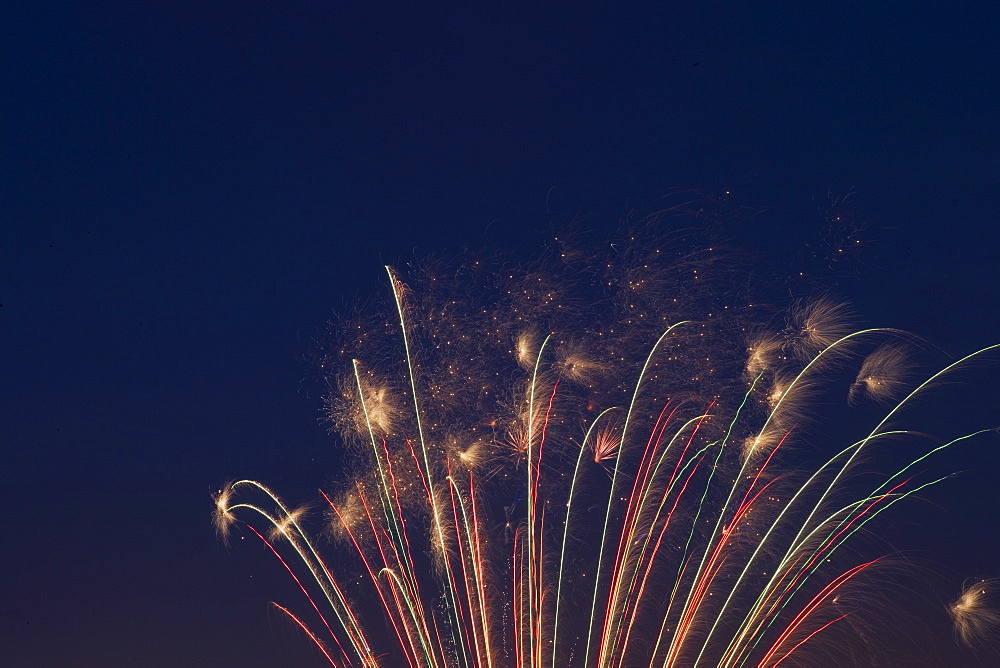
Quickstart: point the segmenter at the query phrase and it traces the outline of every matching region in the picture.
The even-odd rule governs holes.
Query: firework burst
[[[989,647],[995,644],[1000,633],[1000,608],[997,601],[998,583],[996,579],[976,580],[964,587],[958,599],[949,606],[948,611],[954,622],[956,634],[960,641],[970,647],[985,646]]]
[[[653,222],[638,226],[598,253],[570,252],[559,240],[539,267],[514,270],[480,261],[388,271],[389,297],[373,327],[346,327],[321,362],[328,375],[330,422],[359,459],[362,473],[322,499],[333,543],[321,546],[306,528],[303,509],[292,509],[262,484],[244,479],[225,486],[216,497],[216,526],[222,535],[243,526],[267,546],[296,582],[307,602],[298,613],[278,605],[334,666],[482,666],[555,667],[852,665],[857,625],[872,619],[859,592],[883,564],[880,558],[861,559],[841,547],[893,505],[945,478],[927,476],[920,462],[981,432],[960,434],[913,452],[879,480],[855,474],[883,443],[906,436],[898,421],[915,397],[984,350],[911,384],[910,338],[892,329],[853,330],[850,308],[826,296],[793,304],[782,328],[767,329],[775,312],[755,304],[715,238],[696,231],[661,235]],[[836,389],[844,403],[889,402],[890,409],[831,452],[807,447],[818,409]],[[997,614],[983,602],[990,582],[974,585],[949,609],[963,638],[976,641],[993,631]],[[803,472],[796,456],[815,463]]]

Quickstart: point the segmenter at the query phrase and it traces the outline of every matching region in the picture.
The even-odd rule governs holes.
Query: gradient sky
[[[0,536],[0,664],[19,667],[314,666],[314,653],[265,604],[295,598],[278,567],[257,550],[225,550],[212,533],[210,493],[228,477],[258,477],[294,498],[309,499],[337,465],[336,444],[318,421],[319,393],[301,359],[333,310],[385,288],[382,266],[429,252],[495,243],[528,254],[548,225],[587,211],[609,230],[628,207],[652,210],[666,188],[728,191],[766,212],[738,234],[745,244],[777,258],[810,236],[828,192],[860,194],[859,213],[872,221],[872,250],[860,276],[837,285],[872,322],[912,330],[957,355],[1000,340],[998,324],[998,4],[989,2],[771,3],[730,2],[569,4],[489,2],[410,3],[250,2],[17,3],[2,21],[0,236],[0,498],[7,518]],[[958,577],[999,574],[995,488],[1000,458],[981,449],[953,463],[968,474],[933,497],[940,527],[906,547],[941,551]]]

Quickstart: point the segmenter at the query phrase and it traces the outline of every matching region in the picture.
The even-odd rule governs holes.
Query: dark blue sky
[[[301,359],[333,310],[384,287],[382,266],[428,252],[496,243],[528,254],[548,225],[591,210],[608,230],[629,206],[654,210],[659,192],[677,186],[731,192],[766,212],[738,233],[746,244],[778,257],[808,237],[827,192],[858,192],[877,243],[862,275],[839,286],[873,322],[914,330],[956,355],[1000,340],[997,318],[998,14],[996,3],[681,3],[541,5],[481,2],[405,8],[402,3],[98,3],[93,6],[36,2],[8,9],[3,20],[0,170],[0,443],[7,524],[0,539],[5,569],[0,591],[0,658],[9,666],[302,666],[301,640],[267,613],[265,603],[290,591],[275,566],[220,547],[209,524],[211,490],[230,476],[260,477],[293,494],[310,495],[336,463],[335,444],[317,421],[320,402]],[[967,515],[954,524],[954,538],[996,531],[995,517],[966,511],[943,491],[942,508]],[[1000,576],[1000,565],[987,540],[971,538],[966,568]],[[979,454],[963,464],[992,472],[967,483],[981,486],[1000,472],[996,458]]]

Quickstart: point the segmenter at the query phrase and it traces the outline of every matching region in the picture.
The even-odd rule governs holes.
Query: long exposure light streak
[[[469,261],[449,271],[435,265],[406,272],[386,267],[392,299],[326,345],[321,367],[329,371],[329,417],[355,461],[339,492],[322,491],[330,544],[321,544],[309,521],[261,483],[245,479],[225,486],[216,497],[216,525],[223,534],[244,527],[258,537],[289,573],[308,604],[308,619],[278,606],[333,666],[588,668],[809,665],[811,655],[854,665],[852,624],[868,623],[859,584],[878,577],[882,556],[860,559],[841,546],[897,504],[950,478],[921,471],[935,455],[986,438],[993,425],[975,425],[930,444],[918,428],[896,428],[917,398],[936,392],[939,382],[1000,348],[987,347],[907,384],[925,351],[906,333],[881,327],[851,331],[848,308],[825,295],[791,304],[783,327],[768,327],[775,315],[728,286],[733,270],[714,260],[718,249],[685,236],[651,234],[652,225],[588,256],[565,249],[553,265],[513,269]],[[994,581],[981,581],[948,610],[964,639],[988,638],[1000,619],[986,604]],[[842,400],[825,430],[853,444],[828,448],[806,438],[839,386]],[[875,419],[852,415],[867,401],[884,402],[897,399]],[[890,473],[859,475],[875,451]],[[902,438],[914,445],[903,454],[887,446]]]

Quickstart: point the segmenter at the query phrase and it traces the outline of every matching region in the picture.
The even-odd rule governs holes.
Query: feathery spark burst
[[[949,606],[948,611],[953,620],[956,634],[962,643],[970,647],[994,645],[1000,637],[1000,607],[998,599],[998,586],[1000,582],[996,579],[985,579],[976,581],[966,586],[957,600]]]
[[[853,330],[850,308],[826,296],[791,307],[784,331],[766,331],[764,315],[748,296],[731,290],[734,275],[716,241],[690,230],[663,236],[652,223],[636,228],[599,255],[564,251],[548,267],[514,271],[474,261],[456,268],[429,265],[404,275],[388,268],[391,298],[380,327],[349,328],[328,357],[330,421],[367,470],[334,494],[321,493],[335,544],[321,547],[304,527],[303,509],[293,510],[262,484],[245,479],[225,486],[216,497],[216,527],[222,536],[244,525],[281,560],[309,604],[298,614],[278,605],[334,666],[491,667],[555,667],[848,665],[854,662],[854,629],[874,618],[858,593],[878,572],[882,559],[860,561],[839,548],[889,507],[945,478],[926,478],[916,464],[980,432],[967,433],[920,450],[875,484],[852,474],[884,442],[906,434],[895,421],[933,382],[994,347],[972,354],[912,386],[906,334],[888,329]],[[847,445],[801,475],[788,472],[817,413],[816,396],[844,380],[844,403],[896,401],[876,424],[863,427]],[[994,632],[1000,615],[984,601],[989,581],[973,584],[949,610],[962,639],[973,644]],[[851,385],[837,370],[870,349]]]

